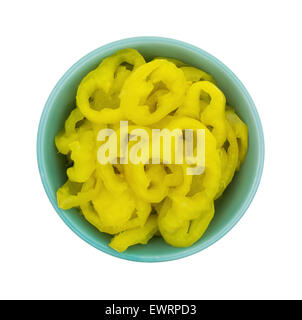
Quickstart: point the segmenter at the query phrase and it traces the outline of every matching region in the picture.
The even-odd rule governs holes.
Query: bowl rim
[[[210,246],[220,239],[233,228],[242,217],[250,205],[255,195],[261,180],[264,164],[265,146],[262,126],[258,112],[254,103],[246,88],[233,72],[224,64],[218,59],[202,49],[188,43],[170,38],[151,36],[140,36],[127,38],[115,41],[102,46],[92,51],[81,58],[67,70],[57,83],[51,92],[47,100],[42,113],[39,124],[36,143],[38,168],[44,189],[53,207],[61,218],[69,228],[83,240],[97,249],[116,257],[127,260],[138,262],[162,262],[175,260],[187,257],[203,250]],[[47,178],[44,160],[43,144],[45,132],[45,125],[54,100],[63,85],[72,75],[76,69],[104,50],[118,47],[117,50],[121,47],[130,47],[136,44],[150,43],[150,42],[169,44],[190,50],[210,60],[220,68],[231,78],[242,93],[250,109],[257,130],[258,150],[258,160],[256,174],[254,181],[237,213],[213,238],[194,247],[184,248],[186,250],[162,256],[140,256],[126,252],[122,253],[113,250],[106,245],[98,243],[79,230],[76,226],[66,219],[64,214],[65,210],[58,208],[56,200],[52,197],[50,185]]]

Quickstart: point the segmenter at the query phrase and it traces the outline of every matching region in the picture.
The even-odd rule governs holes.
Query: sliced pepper
[[[74,162],[73,166],[67,169],[67,174],[68,178],[72,181],[79,182],[85,182],[91,175],[94,171],[96,167],[96,157],[94,152],[95,148],[95,136],[93,130],[88,130],[83,132],[79,136],[79,140],[76,140],[69,144],[70,150],[71,148],[71,153],[70,158]]]
[[[157,217],[154,215],[150,215],[145,225],[134,229],[124,231],[114,236],[109,245],[111,247],[119,252],[123,252],[130,246],[137,244],[147,244],[150,239],[154,236],[158,229],[157,224]]]
[[[208,128],[213,129],[212,131],[217,141],[217,148],[221,147],[224,143],[226,139],[225,108],[225,97],[221,90],[212,83],[208,81],[200,81],[193,84],[189,89],[187,93],[185,101],[183,107],[179,108],[177,114],[184,116],[188,116],[196,119],[200,119]],[[210,96],[210,101],[207,105],[202,108],[200,106],[200,93],[205,93]]]
[[[84,116],[92,122],[105,124],[114,123],[122,119],[123,115],[120,108],[114,109],[109,107],[97,106],[101,110],[96,110],[91,107],[91,100],[96,92],[101,91],[106,94],[108,94],[114,85],[116,73],[122,63],[127,63],[133,66],[133,70],[145,63],[144,59],[135,49],[124,49],[118,51],[111,56],[103,60],[101,64],[94,70],[84,77],[78,88],[76,99],[77,105]],[[117,107],[114,104],[113,107]]]
[[[215,197],[215,199],[219,198],[232,180],[235,173],[238,162],[238,154],[239,156],[237,140],[234,132],[231,126],[227,120],[227,143],[226,150],[223,146],[220,150],[221,159],[222,165],[222,174],[220,182],[220,186],[218,192]]]
[[[141,125],[149,125],[159,121],[171,112],[179,107],[183,102],[185,94],[186,81],[183,72],[177,68],[174,64],[165,60],[155,60],[141,66],[130,75],[125,82],[120,96],[121,102],[120,106],[126,117],[135,123]],[[156,110],[152,112],[147,104],[148,97],[152,94],[156,84],[162,82],[166,87],[168,92],[163,94],[158,97]]]
[[[244,161],[246,157],[248,146],[248,128],[247,126],[232,109],[228,109],[226,112],[226,117],[232,128],[237,138],[238,145],[239,151],[239,157],[237,167],[238,171],[241,165]]]
[[[74,182],[68,180],[63,186],[58,189],[57,194],[57,199],[59,207],[65,210],[69,209],[73,207],[77,207],[82,205],[87,202],[93,200],[98,194],[100,190],[100,185],[93,174],[87,181],[82,184]]]
[[[63,130],[62,130],[56,135],[55,140],[55,144],[59,152],[66,155],[71,151],[70,148],[70,144],[78,138],[77,129],[77,124],[84,119],[84,117],[77,107],[73,109],[65,122],[65,126]]]
[[[160,229],[160,233],[166,242],[173,246],[178,247],[188,247],[192,245],[201,238],[204,233],[207,229],[214,215],[215,210],[214,209],[214,205],[212,201],[210,207],[207,211],[206,211],[201,214],[199,218],[189,221],[188,220],[183,223],[180,228],[173,232],[168,232],[164,229]],[[166,199],[163,205],[159,215],[158,220],[159,226],[163,218],[164,220],[165,215],[168,212],[171,205],[171,199]]]
[[[181,66],[180,68],[184,73],[186,80],[192,82],[192,83],[204,80],[211,82],[214,84],[216,84],[216,83],[214,79],[211,75],[200,69],[194,67],[188,66]]]
[[[176,230],[182,225],[184,221],[199,218],[203,211],[207,212],[218,190],[221,176],[221,161],[218,150],[216,148],[216,140],[209,130],[200,122],[194,119],[182,117],[184,118],[177,118],[168,125],[169,129],[177,128],[184,129],[182,128],[205,129],[205,168],[203,173],[199,176],[194,176],[193,179],[197,177],[200,179],[199,188],[193,192],[182,195],[176,192],[170,192],[169,197],[172,201],[171,209],[159,223],[159,227],[161,232]]]

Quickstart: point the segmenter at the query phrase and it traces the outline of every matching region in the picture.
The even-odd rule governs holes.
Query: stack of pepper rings
[[[59,207],[66,210],[77,206],[86,219],[100,231],[113,235],[110,246],[121,253],[134,244],[145,244],[154,236],[162,236],[167,243],[176,247],[189,247],[202,237],[214,215],[214,200],[220,197],[245,159],[248,146],[248,128],[231,107],[227,106],[225,97],[212,76],[201,70],[187,65],[177,60],[166,58],[156,58],[147,63],[140,53],[133,49],[124,49],[103,60],[99,66],[84,77],[78,88],[76,99],[76,108],[72,110],[65,123],[65,127],[56,135],[55,142],[58,151],[66,156],[70,165],[67,170],[67,181],[57,192],[57,199]],[[205,168],[201,175],[186,175],[186,164],[115,163],[101,164],[97,159],[97,150],[103,142],[97,140],[98,132],[105,127],[118,131],[120,121],[128,121],[131,128],[144,128],[149,131],[154,128],[182,129],[205,129]]]

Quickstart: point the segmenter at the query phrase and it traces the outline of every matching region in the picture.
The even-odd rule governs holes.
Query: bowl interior
[[[217,240],[233,227],[243,214],[249,205],[256,191],[261,176],[263,161],[263,139],[260,121],[256,110],[251,99],[241,83],[222,63],[202,50],[175,40],[159,38],[133,38],[119,41],[97,49],[83,58],[70,69],[59,82],[53,91],[48,100],[41,119],[38,137],[38,162],[43,183],[50,200],[56,210],[69,227],[90,244],[107,253],[123,258],[138,261],[165,261],[180,258],[192,254],[205,248]],[[61,130],[68,115],[75,106],[75,99],[77,87],[83,77],[98,65],[102,59],[112,54],[116,51],[127,47],[135,48],[147,59],[158,56],[171,57],[181,60],[190,65],[198,67],[213,75],[226,97],[228,102],[246,123],[249,129],[249,147],[247,157],[245,162],[223,195],[215,204],[216,210],[215,216],[206,232],[200,240],[189,248],[175,248],[165,243],[161,238],[155,237],[146,246],[138,245],[129,248],[126,252],[121,254],[113,250],[108,246],[111,236],[100,232],[87,222],[76,209],[62,210],[56,205],[56,191],[66,180],[66,164],[64,156],[58,153],[54,144],[54,138],[58,131]]]

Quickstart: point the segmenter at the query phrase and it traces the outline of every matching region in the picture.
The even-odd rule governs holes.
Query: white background
[[[261,299],[302,298],[302,257],[301,162],[302,93],[301,1],[198,1],[194,0],[170,1],[113,1],[2,1],[0,5],[0,29],[1,35],[0,66],[1,149],[0,166],[0,298],[5,299],[155,299]],[[263,124],[266,146],[266,159],[263,177],[255,199],[241,221],[222,239],[204,251],[184,259],[167,263],[147,264],[124,261],[105,254],[91,247],[70,231],[54,211],[42,187],[36,163],[36,137],[39,119],[48,95],[61,76],[73,63],[92,50],[109,42],[128,37],[145,35],[171,37],[199,46],[221,60],[242,80],[255,102]]]

